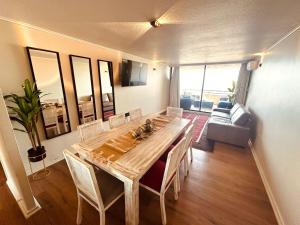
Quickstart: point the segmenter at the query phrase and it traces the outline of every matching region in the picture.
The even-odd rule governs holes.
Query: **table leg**
[[[125,209],[126,225],[138,225],[139,223],[139,182],[137,181],[126,181],[125,183],[124,181],[125,199]]]

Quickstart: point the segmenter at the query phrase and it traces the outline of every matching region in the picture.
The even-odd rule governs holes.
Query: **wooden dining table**
[[[125,215],[126,225],[135,225],[139,224],[139,180],[164,153],[170,146],[186,129],[190,121],[182,118],[174,118],[165,126],[141,142],[132,149],[121,156],[121,157],[114,161],[99,160],[98,158],[92,157],[92,152],[108,141],[121,135],[123,135],[135,129],[145,123],[146,119],[154,118],[159,115],[158,113],[144,116],[140,119],[129,122],[117,128],[102,132],[94,137],[82,142],[72,145],[73,148],[86,160],[124,182],[125,202]]]

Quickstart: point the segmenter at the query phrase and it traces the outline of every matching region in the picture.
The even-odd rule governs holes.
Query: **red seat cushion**
[[[164,161],[162,162],[166,162],[167,161],[168,153],[176,146],[172,144],[164,153],[160,158],[159,160]]]
[[[147,172],[141,179],[140,182],[141,183],[153,189],[158,192],[160,192],[164,174],[166,163],[160,160],[158,160]]]
[[[180,142],[181,139],[185,136],[185,132],[181,133],[177,139],[171,144],[174,145],[175,145]]]

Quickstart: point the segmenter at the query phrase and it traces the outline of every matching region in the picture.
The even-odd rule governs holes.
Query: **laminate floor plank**
[[[167,220],[169,225],[277,225],[276,219],[257,169],[250,149],[242,149],[229,145],[217,143],[213,152],[206,152],[194,149],[194,160],[191,166],[189,175],[185,178],[181,177],[181,190],[178,201],[174,201],[172,188],[166,193],[166,200]],[[61,161],[49,167],[51,175],[45,179],[38,181],[31,181],[32,189],[36,197],[43,209],[26,221],[6,185],[0,186],[0,224],[7,225],[75,225],[77,205],[76,191],[65,161]],[[140,188],[140,225],[154,225],[161,224],[159,198],[148,191]],[[124,198],[122,198],[106,212],[106,225],[125,225]],[[99,215],[93,207],[85,203],[83,209],[83,216],[82,225],[92,225],[99,224]]]

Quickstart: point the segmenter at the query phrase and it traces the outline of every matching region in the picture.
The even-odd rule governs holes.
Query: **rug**
[[[193,148],[205,151],[212,152],[214,148],[214,141],[207,139],[207,123],[206,123],[199,138],[199,139],[194,142],[193,142],[192,146]]]
[[[183,112],[183,118],[188,119],[192,121],[195,117],[197,117],[196,122],[195,129],[193,135],[192,141],[194,142],[198,140],[201,133],[209,117],[208,116],[191,112]]]

